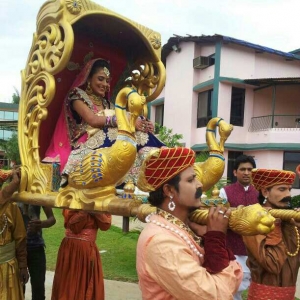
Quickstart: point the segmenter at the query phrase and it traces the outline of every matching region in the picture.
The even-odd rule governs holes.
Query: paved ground
[[[105,286],[105,299],[108,300],[142,300],[141,294],[138,285],[133,283],[129,283],[117,281],[108,280],[104,280]],[[51,294],[54,272],[47,271],[46,276],[46,300],[51,300]],[[31,289],[30,284],[27,284],[26,291],[25,300],[31,300]]]
[[[108,280],[104,280],[105,286],[105,300],[142,300],[141,293],[138,284],[116,281]],[[46,291],[46,300],[51,300],[52,282],[53,282],[54,272],[47,271],[46,276],[46,281],[45,285]],[[142,227],[143,223],[136,221],[129,221],[129,228],[130,230],[134,229],[138,229]],[[113,219],[112,223],[116,226],[122,227],[123,222],[122,217],[114,216],[113,215]],[[31,300],[31,288],[30,284],[26,284],[26,289],[25,300]]]

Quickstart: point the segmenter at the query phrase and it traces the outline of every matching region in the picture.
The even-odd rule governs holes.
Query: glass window
[[[231,101],[231,105],[230,122],[232,125],[239,126],[243,126],[244,124],[244,116],[245,96],[245,89],[241,88],[232,87]]]
[[[14,118],[14,112],[6,111],[5,112],[5,120],[13,120]]]
[[[283,169],[295,172],[296,167],[300,164],[300,152],[284,152],[284,158]],[[296,176],[294,183],[292,186],[294,188],[299,189],[300,187],[300,181],[299,176]]]
[[[18,112],[14,112],[13,115],[13,120],[18,120]]]
[[[158,125],[163,126],[163,122],[164,110],[164,104],[160,105],[155,106],[155,123],[160,124]]]
[[[10,139],[12,136],[12,131],[4,130],[3,131],[3,139],[6,140]]]
[[[215,53],[209,56],[209,66],[211,66],[215,64]]]
[[[3,121],[4,117],[4,111],[0,111],[0,119],[2,119]]]
[[[212,117],[212,104],[213,90],[207,90],[209,91],[202,92],[198,94],[198,99],[197,118],[197,128],[206,127],[207,124]]]

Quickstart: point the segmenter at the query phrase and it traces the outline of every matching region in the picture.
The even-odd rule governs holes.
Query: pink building
[[[227,164],[224,175],[232,179],[232,166],[235,158],[242,153],[253,156],[259,168],[282,168],[294,171],[296,167],[300,162],[300,55],[295,51],[287,53],[221,35],[201,36],[172,37],[163,47],[162,53],[166,66],[167,79],[165,87],[158,99],[151,103],[150,115],[152,120],[173,129],[173,133],[183,133],[182,143],[196,151],[206,150],[205,135],[207,122],[213,117],[220,117],[234,125],[234,129],[226,143],[225,157]],[[298,177],[294,184],[293,194],[299,194],[300,181]]]

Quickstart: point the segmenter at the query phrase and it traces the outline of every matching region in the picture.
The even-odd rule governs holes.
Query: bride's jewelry
[[[103,70],[103,71],[108,78],[110,77],[110,70],[109,72],[108,68],[104,67]]]
[[[103,108],[105,108],[103,104],[103,98],[101,96],[97,96],[93,94],[89,94],[89,96],[93,103],[94,104],[97,106],[103,106]]]
[[[90,98],[94,105],[95,104],[97,106],[103,106],[104,110],[106,107],[106,100],[101,96],[99,96],[95,95],[90,85],[90,81],[89,83],[88,81],[87,86],[85,91],[86,93]]]

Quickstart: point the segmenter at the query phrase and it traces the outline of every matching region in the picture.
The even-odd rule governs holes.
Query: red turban
[[[147,192],[153,191],[159,188],[166,182],[173,178],[178,174],[187,168],[194,165],[195,159],[195,152],[188,148],[177,147],[175,148],[163,148],[157,149],[150,151],[148,155],[144,161],[139,174],[137,185],[140,190]]]
[[[0,181],[4,181],[3,182],[5,181],[12,176],[12,170],[6,170],[0,169]]]
[[[254,186],[257,190],[261,190],[263,188],[268,188],[277,185],[285,184],[288,185],[292,185],[295,179],[295,173],[291,171],[282,170],[268,169],[253,169],[252,172],[252,182]]]

